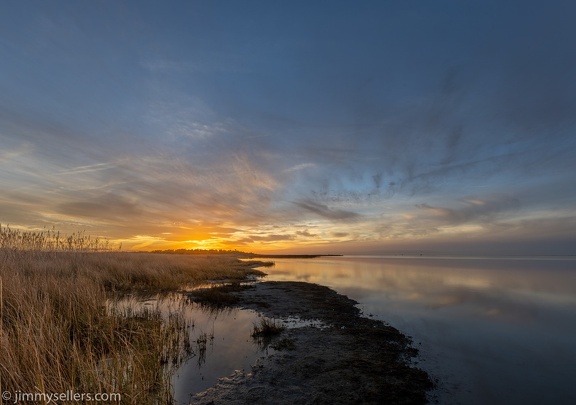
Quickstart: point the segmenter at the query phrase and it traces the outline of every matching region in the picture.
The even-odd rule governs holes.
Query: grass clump
[[[282,332],[286,328],[281,324],[276,322],[275,320],[263,317],[260,320],[259,324],[254,324],[253,329],[251,335],[254,340],[261,349],[266,349],[272,342],[274,338]]]
[[[220,308],[236,304],[239,300],[239,298],[227,292],[219,290],[218,288],[205,288],[194,291],[192,295],[194,301],[200,304],[200,305],[212,308]]]
[[[285,328],[284,326],[272,319],[272,320],[268,318],[262,317],[258,326],[256,323],[253,328],[252,337],[255,338],[265,338],[274,336],[280,334]]]
[[[175,312],[164,318],[158,309],[120,311],[114,301],[127,294],[176,290],[187,284],[196,284],[215,279],[240,279],[258,272],[236,258],[221,256],[157,255],[100,250],[98,239],[84,236],[69,239],[56,233],[30,233],[0,226],[0,383],[2,390],[12,392],[59,392],[122,393],[122,403],[154,404],[171,403],[170,373],[194,350],[189,339],[189,326],[181,313]]]
[[[243,285],[238,282],[233,282],[222,285],[204,288],[195,289],[189,293],[189,297],[195,302],[205,307],[212,309],[223,309],[221,308],[232,306],[241,300],[235,295],[233,293],[242,291],[252,287],[247,285]]]

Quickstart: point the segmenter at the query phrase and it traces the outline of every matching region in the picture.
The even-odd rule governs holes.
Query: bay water
[[[437,389],[431,393],[431,400],[440,404],[576,404],[576,257],[509,257],[503,258],[467,257],[343,256],[308,259],[275,259],[275,267],[263,269],[269,274],[264,280],[283,281],[305,281],[328,286],[358,301],[364,315],[383,320],[412,337],[415,347],[421,351],[417,363],[437,381]]]

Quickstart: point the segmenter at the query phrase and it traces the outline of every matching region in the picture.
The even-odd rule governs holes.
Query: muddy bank
[[[232,375],[221,379],[215,386],[193,397],[191,404],[354,404],[358,403],[375,404],[426,404],[426,391],[433,386],[426,372],[409,365],[408,360],[417,353],[410,345],[410,340],[395,329],[379,321],[361,317],[356,302],[325,287],[303,282],[263,282],[247,288],[224,288],[222,293],[234,296],[227,305],[255,309],[267,317],[279,319],[296,316],[304,320],[314,320],[322,326],[308,326],[285,329],[280,334],[262,342],[279,350],[253,366],[252,370],[238,371]]]

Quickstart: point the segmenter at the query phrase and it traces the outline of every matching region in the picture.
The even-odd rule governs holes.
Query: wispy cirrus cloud
[[[115,166],[114,163],[95,163],[90,165],[85,165],[74,167],[69,169],[63,170],[57,173],[59,175],[75,175],[83,173],[95,172],[112,168]]]
[[[283,170],[283,172],[287,173],[296,172],[303,170],[312,168],[316,167],[316,164],[314,163],[303,163],[295,165]]]

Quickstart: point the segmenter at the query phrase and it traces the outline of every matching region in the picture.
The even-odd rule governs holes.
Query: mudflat
[[[229,305],[257,310],[266,317],[274,319],[284,319],[293,317],[314,322],[314,326],[291,327],[263,342],[277,350],[253,366],[251,371],[237,371],[231,375],[220,379],[216,385],[194,396],[191,404],[423,404],[427,403],[426,392],[434,386],[429,375],[409,362],[418,352],[411,345],[411,340],[396,329],[380,321],[362,316],[354,301],[324,286],[302,282],[261,282],[249,287],[232,289],[222,286],[224,292],[234,297]]]

